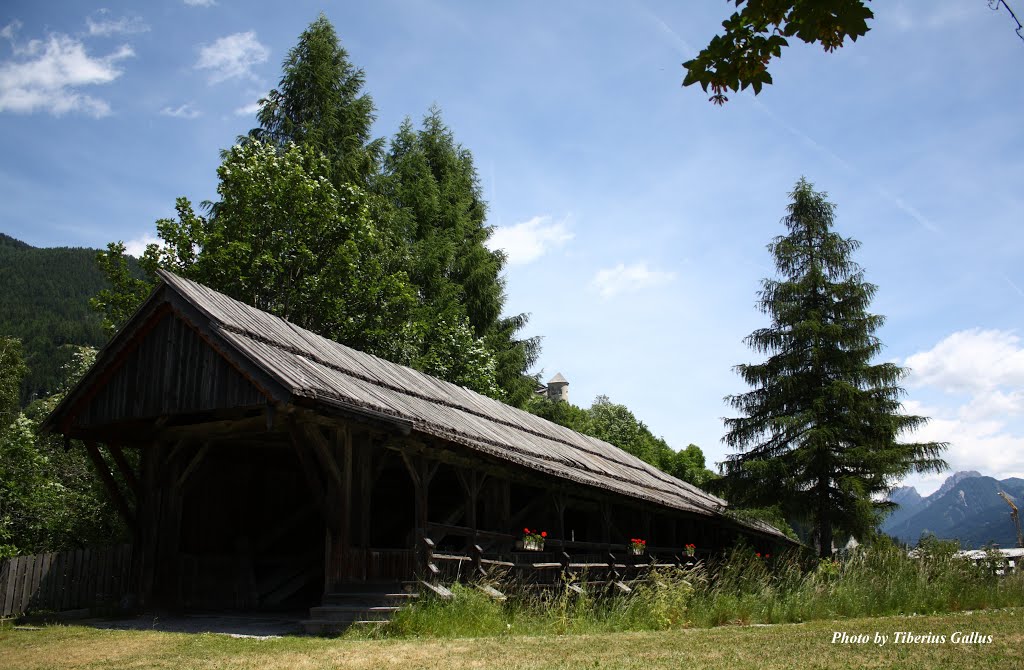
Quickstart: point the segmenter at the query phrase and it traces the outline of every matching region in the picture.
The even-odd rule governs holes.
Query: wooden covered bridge
[[[650,557],[678,558],[686,544],[696,544],[698,555],[713,553],[743,537],[759,551],[774,551],[790,541],[771,526],[740,522],[726,515],[727,502],[672,477],[613,446],[460,387],[339,344],[173,274],[161,272],[161,284],[127,324],[100,353],[95,364],[46,421],[46,429],[83,442],[115,502],[134,534],[133,588],[142,607],[265,608],[319,604],[324,594],[416,579],[442,580],[445,558],[460,576],[487,565],[549,565],[609,561],[612,571],[631,537],[646,539]],[[547,531],[543,555],[516,551],[524,527]]]

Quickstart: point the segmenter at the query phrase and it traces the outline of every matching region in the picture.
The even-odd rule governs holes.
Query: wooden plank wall
[[[106,381],[89,401],[75,422],[81,425],[93,425],[176,413],[240,407],[261,406],[267,401],[259,390],[184,322],[169,313],[159,321],[136,348],[127,353]]]
[[[116,605],[129,588],[131,544],[105,548],[86,548],[63,552],[19,556],[0,562],[0,617],[18,616],[28,611],[62,611]]]

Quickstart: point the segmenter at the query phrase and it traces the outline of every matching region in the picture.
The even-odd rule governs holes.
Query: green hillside
[[[0,336],[13,336],[22,340],[29,372],[22,386],[22,404],[53,392],[61,380],[60,370],[69,358],[67,344],[102,346],[106,340],[99,315],[90,309],[88,302],[106,283],[95,262],[96,250],[83,248],[36,248],[0,232]]]

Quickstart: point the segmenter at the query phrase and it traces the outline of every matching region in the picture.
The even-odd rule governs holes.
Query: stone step
[[[310,619],[315,620],[323,620],[349,622],[364,620],[388,620],[399,608],[395,606],[373,606],[351,605],[322,605],[322,606],[310,608]]]
[[[300,622],[305,633],[309,635],[329,636],[342,634],[351,627],[363,627],[368,628],[381,626],[387,623],[385,619],[345,621],[339,621],[323,619],[313,619]]]
[[[324,595],[322,601],[324,605],[346,605],[350,604],[387,605],[394,605],[399,606],[417,599],[419,594],[414,592],[396,591],[373,592],[367,591],[345,591],[343,592],[331,592]]]

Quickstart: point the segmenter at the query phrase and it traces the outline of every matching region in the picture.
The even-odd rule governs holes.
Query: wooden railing
[[[682,548],[648,547],[643,555],[631,555],[628,545],[552,539],[545,539],[544,552],[512,550],[517,537],[513,535],[478,530],[449,524],[429,523],[422,535],[419,563],[423,568],[421,577],[438,582],[455,581],[499,571],[511,573],[522,583],[551,584],[569,580],[573,583],[605,583],[625,588],[625,583],[644,577],[654,569],[693,565],[698,558],[686,556]],[[454,537],[462,539],[465,546],[457,550],[445,548],[446,541]],[[484,551],[483,546],[490,546],[492,551]]]
[[[64,611],[97,607],[116,606],[129,587],[131,545],[123,545],[106,548],[87,548],[63,552],[19,556],[0,562],[0,617],[18,616],[30,610]]]

